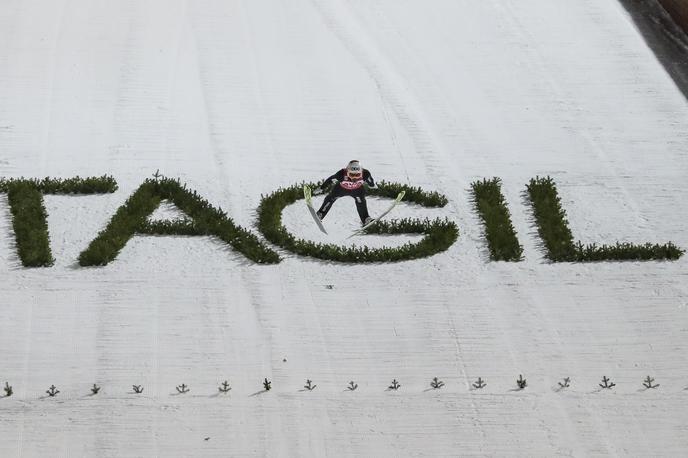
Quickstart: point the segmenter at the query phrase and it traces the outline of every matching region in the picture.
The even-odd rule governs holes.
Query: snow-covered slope
[[[676,262],[547,264],[521,193],[531,176],[554,176],[576,237],[585,242],[667,242],[687,248],[688,106],[615,0],[421,0],[204,1],[4,0],[0,9],[0,177],[113,175],[121,187],[115,194],[85,197],[46,196],[55,268],[22,269],[16,254],[6,196],[0,195],[0,381],[14,386],[14,396],[0,399],[0,456],[462,456],[469,455],[680,456],[688,449],[688,278],[685,257]],[[445,215],[460,227],[460,239],[445,253],[426,259],[395,264],[352,266],[320,262],[283,253],[282,264],[257,266],[211,238],[135,237],[112,264],[101,268],[78,268],[76,258],[136,187],[156,170],[180,179],[254,232],[260,195],[294,183],[322,179],[355,157],[380,178],[444,192],[451,201],[445,209],[429,211],[401,205],[397,216]],[[479,221],[468,199],[471,180],[500,176],[526,258],[522,263],[489,263]],[[326,219],[336,242],[357,225],[353,202],[341,200]],[[300,204],[285,209],[285,225],[301,237],[324,241]],[[641,380],[649,373],[662,387],[643,391]],[[230,396],[218,395],[217,386],[227,378],[234,387]],[[603,374],[618,384],[613,390],[598,390]],[[572,387],[557,393],[557,380],[571,376]],[[447,383],[441,390],[428,390],[434,375]],[[519,373],[528,379],[526,390],[514,391]],[[489,383],[482,391],[469,389],[479,376]],[[52,383],[62,392],[53,399],[43,393]],[[271,379],[273,390],[259,394],[264,377]],[[175,385],[189,384],[192,392],[177,396]],[[301,390],[307,377],[319,386],[311,392]],[[397,392],[385,390],[394,377],[403,385]],[[87,396],[94,381],[103,387],[98,396]],[[132,384],[144,385],[143,395],[130,394]],[[351,379],[360,385],[353,393],[345,389]],[[371,200],[373,214],[386,202]]]

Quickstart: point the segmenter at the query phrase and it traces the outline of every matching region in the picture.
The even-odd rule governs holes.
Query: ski
[[[397,196],[390,206],[383,212],[378,216],[368,223],[359,229],[353,232],[348,238],[354,237],[354,236],[363,234],[367,228],[371,227],[378,222],[385,216],[391,212],[403,198],[405,194],[405,191],[401,191]]]
[[[311,215],[318,227],[323,233],[328,234],[322,222],[318,216],[316,211],[313,207],[312,202],[312,190],[308,186],[304,185],[303,189],[304,193],[304,197],[306,202],[307,207]]]

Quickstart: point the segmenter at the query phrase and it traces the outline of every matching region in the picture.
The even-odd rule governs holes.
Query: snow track
[[[672,242],[687,249],[688,105],[615,0],[509,0],[469,1],[369,0],[37,1],[7,0],[0,11],[0,177],[113,175],[121,188],[112,195],[45,198],[55,266],[47,269],[21,269],[15,250],[7,199],[0,194],[0,381],[11,383],[15,395],[0,399],[0,456],[682,456],[688,448],[688,286],[686,262],[547,264],[522,194],[530,177],[550,175],[555,179],[575,237],[584,242]],[[355,266],[319,262],[282,251],[279,265],[256,266],[212,237],[133,237],[114,263],[102,268],[78,268],[76,258],[141,182],[155,171],[181,179],[242,226],[254,230],[260,196],[294,183],[323,179],[355,157],[377,178],[439,191],[451,200],[445,210],[419,209],[405,203],[394,209],[396,217],[447,217],[459,225],[460,239],[446,252],[427,259],[394,264]],[[471,181],[499,176],[526,259],[519,263],[489,263],[479,222],[468,196]],[[299,203],[284,209],[284,225],[298,237],[337,243],[358,224],[352,200],[340,199],[325,220],[332,237],[321,236]],[[414,237],[370,237],[369,246],[401,244]],[[662,385],[656,390],[642,390],[641,381],[650,374]],[[154,218],[177,216],[175,207],[164,204]],[[597,387],[604,374],[618,385],[611,391]],[[220,395],[216,387],[229,378],[232,394]],[[526,390],[514,391],[519,373],[529,381]],[[369,199],[373,215],[388,201]],[[440,390],[429,389],[435,375],[447,384]],[[62,392],[53,399],[44,394],[52,383]],[[480,376],[488,383],[481,391],[470,386]],[[192,392],[180,396],[174,388],[185,382]],[[572,377],[570,389],[557,390],[563,377]],[[311,392],[301,389],[308,378],[319,386]],[[88,396],[94,381],[103,387],[97,396]],[[271,379],[273,390],[262,393],[263,378]],[[402,384],[398,391],[385,390],[394,378]],[[351,379],[360,385],[355,392],[345,389]],[[144,386],[142,395],[132,394],[133,384]]]

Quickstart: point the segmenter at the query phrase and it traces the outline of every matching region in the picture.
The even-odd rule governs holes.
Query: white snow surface
[[[522,194],[530,177],[549,175],[555,178],[575,237],[584,242],[668,242],[688,248],[688,105],[615,0],[243,0],[3,0],[0,9],[0,177],[63,177],[113,174],[120,190],[107,196],[45,196],[55,267],[26,270],[18,262],[6,196],[0,195],[0,382],[12,384],[14,396],[0,399],[0,456],[200,456],[685,456],[688,446],[688,261],[567,264],[546,263]],[[79,268],[76,258],[132,192],[156,170],[183,181],[254,233],[260,196],[297,182],[321,180],[356,157],[375,177],[444,192],[451,203],[439,211],[401,205],[392,216],[445,216],[459,225],[460,238],[448,251],[426,259],[398,263],[351,266],[299,257],[282,250],[279,265],[256,265],[214,238],[136,236],[106,268]],[[499,176],[526,258],[520,263],[489,262],[479,219],[470,203],[469,186],[475,179]],[[339,243],[358,224],[353,201],[342,198],[325,221],[333,236],[321,236],[300,202],[284,210],[284,224],[299,237]],[[356,243],[395,245],[414,237],[359,237]],[[640,382],[649,374],[661,385],[657,390],[644,390]],[[618,385],[611,391],[597,387],[604,374]],[[216,387],[228,378],[232,394],[220,395]],[[527,389],[514,391],[519,373],[527,379]],[[389,201],[371,198],[373,215]],[[447,384],[440,390],[429,389],[435,375]],[[555,390],[564,376],[573,380],[570,389]],[[53,399],[44,394],[52,383],[62,392]],[[483,390],[470,389],[479,376],[488,382]],[[174,386],[188,384],[191,393],[178,396]],[[169,204],[154,217],[177,215]],[[318,385],[312,393],[301,388],[308,378]],[[272,381],[272,391],[260,393],[265,377]],[[103,387],[97,396],[88,396],[94,381]],[[402,384],[398,391],[385,390],[394,378]],[[345,389],[351,379],[360,385],[353,393]],[[145,387],[142,395],[131,393],[134,383]]]

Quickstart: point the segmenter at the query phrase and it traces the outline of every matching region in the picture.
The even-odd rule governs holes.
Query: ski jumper
[[[361,179],[356,180],[352,180],[347,176],[346,169],[341,169],[333,175],[327,178],[320,187],[324,192],[331,183],[335,183],[328,195],[324,199],[323,203],[317,213],[321,220],[325,217],[333,204],[339,197],[346,196],[350,196],[354,198],[358,214],[363,224],[369,216],[365,196],[366,190],[366,186],[374,187],[375,183],[370,173],[367,169],[362,169],[362,174]]]

